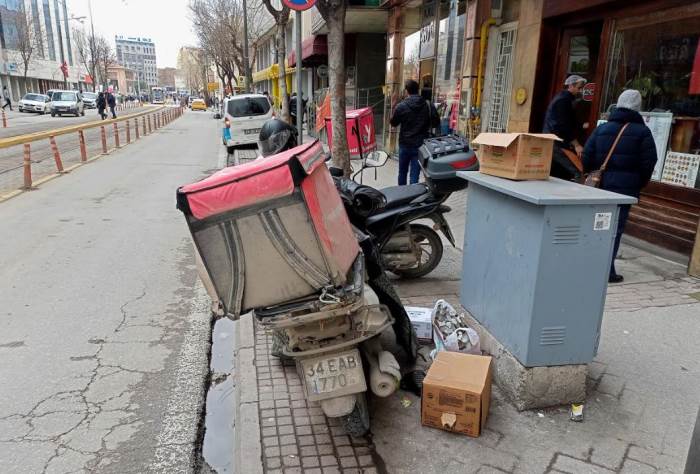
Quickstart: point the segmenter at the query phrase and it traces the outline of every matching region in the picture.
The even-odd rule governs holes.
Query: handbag
[[[597,188],[601,186],[602,179],[608,163],[623,133],[629,124],[630,123],[626,123],[620,130],[613,143],[602,165],[598,170],[592,171],[585,176],[584,185],[593,187]]]

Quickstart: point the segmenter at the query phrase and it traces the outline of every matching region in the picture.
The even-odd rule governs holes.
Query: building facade
[[[158,76],[158,82],[160,86],[165,87],[171,87],[174,89],[176,86],[176,82],[175,78],[177,70],[176,68],[168,67],[164,68],[157,68]]]
[[[109,84],[117,92],[123,94],[136,94],[137,92],[136,84],[137,80],[137,76],[136,71],[117,64],[109,67],[107,72]]]
[[[122,65],[135,71],[137,76],[137,85],[139,89],[154,87],[159,85],[158,80],[158,73],[156,59],[156,50],[154,42],[150,38],[136,37],[127,37],[116,35],[115,40],[117,61]]]
[[[90,81],[82,67],[70,31],[78,25],[74,24],[66,0],[6,0],[0,2],[0,87],[7,86],[13,101],[16,101],[28,92],[43,92],[53,88],[86,89],[86,81]],[[21,52],[29,42],[34,46],[29,62],[26,79],[24,77],[24,63]],[[66,74],[64,83],[64,70]]]

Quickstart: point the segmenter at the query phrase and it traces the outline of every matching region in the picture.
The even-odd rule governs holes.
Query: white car
[[[41,114],[45,114],[49,106],[50,100],[48,96],[43,94],[33,93],[26,93],[18,103],[19,112],[37,112]]]
[[[51,115],[53,118],[57,115],[70,114],[77,116],[85,115],[84,109],[84,105],[81,94],[76,91],[63,91],[57,90],[53,92],[50,105]]]
[[[263,124],[273,116],[273,109],[267,97],[261,94],[241,94],[226,99],[223,106],[224,124],[222,138],[225,145],[229,153],[233,153],[234,148],[241,145],[257,144],[259,132]]]

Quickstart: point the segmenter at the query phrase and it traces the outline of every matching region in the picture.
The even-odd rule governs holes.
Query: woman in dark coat
[[[96,102],[96,107],[97,105],[98,113],[103,121],[106,117],[105,110],[107,106],[106,99],[103,92],[99,92],[98,95]]]
[[[584,172],[591,172],[601,168],[616,138],[624,125],[628,124],[614,150],[603,174],[601,185],[602,189],[638,198],[643,187],[649,182],[657,160],[657,153],[652,134],[639,113],[643,100],[638,90],[625,90],[619,97],[615,110],[610,114],[608,122],[596,128],[586,143],[583,153]],[[630,209],[630,205],[621,205],[619,211],[618,224],[608,282],[618,283],[623,281],[623,276],[616,273],[614,262],[619,248],[621,238]]]

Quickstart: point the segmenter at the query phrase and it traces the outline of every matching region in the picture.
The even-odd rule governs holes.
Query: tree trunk
[[[346,87],[344,48],[344,23],[346,11],[346,2],[340,2],[341,6],[328,9],[323,16],[326,21],[328,29],[328,53],[329,83],[332,129],[332,142],[330,146],[334,166],[343,169],[346,177],[351,175],[350,158],[346,133]]]
[[[287,97],[286,72],[285,64],[286,54],[286,24],[277,23],[276,42],[276,47],[279,76],[278,82],[279,84],[279,91],[281,103],[281,119],[290,124],[289,102]]]

